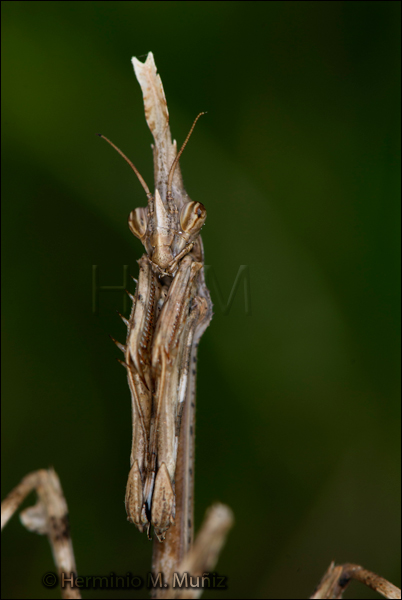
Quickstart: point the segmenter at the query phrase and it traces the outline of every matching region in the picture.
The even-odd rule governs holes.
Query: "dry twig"
[[[1,504],[1,525],[2,529],[29,493],[35,489],[38,497],[37,503],[21,512],[20,517],[22,523],[28,530],[47,535],[49,540],[60,581],[63,572],[69,577],[72,572],[76,578],[76,568],[74,554],[69,530],[68,508],[57,473],[52,468],[47,470],[38,470],[27,475],[22,480],[10,493]],[[68,599],[76,599],[81,598],[78,588],[72,588],[67,581],[61,589],[62,597]]]
[[[401,590],[383,578],[372,572],[365,569],[358,565],[348,563],[336,566],[333,561],[329,567],[311,598],[312,599],[337,599],[342,598],[345,589],[353,579],[359,581],[377,592],[386,598],[393,599],[401,599]]]

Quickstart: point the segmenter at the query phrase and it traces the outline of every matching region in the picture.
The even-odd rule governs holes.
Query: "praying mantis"
[[[203,273],[203,249],[200,232],[206,218],[206,209],[201,203],[192,201],[185,191],[180,173],[179,160],[198,119],[203,113],[199,113],[179,153],[175,142],[171,142],[167,105],[161,81],[157,74],[152,52],[144,63],[133,58],[134,69],[143,92],[146,119],[154,138],[153,152],[154,156],[155,190],[153,194],[132,162],[113,144],[105,136],[101,136],[121,154],[133,169],[147,196],[148,206],[134,209],[129,216],[129,229],[144,245],[146,253],[139,261],[139,276],[135,296],[130,295],[133,303],[130,318],[123,318],[128,330],[125,345],[115,342],[124,353],[124,359],[132,401],[132,446],[125,502],[128,520],[136,525],[139,530],[150,532],[151,525],[159,541],[163,541],[167,530],[175,520],[175,476],[183,406],[190,401],[195,384],[196,355],[199,339],[212,318],[212,304]]]

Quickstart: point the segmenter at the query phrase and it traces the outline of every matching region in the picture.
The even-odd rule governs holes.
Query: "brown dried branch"
[[[372,572],[365,569],[358,565],[348,563],[343,565],[336,566],[334,562],[332,562],[313,595],[309,598],[314,599],[335,599],[342,598],[345,589],[353,579],[359,581],[377,592],[386,598],[393,599],[401,599],[401,590],[383,578]]]
[[[176,507],[176,517],[175,522],[166,533],[166,540],[162,543],[155,539],[153,549],[152,570],[155,574],[162,573],[164,581],[168,583],[172,581],[173,574],[189,550],[193,541],[193,478],[190,474],[194,468],[194,436],[189,435],[190,428],[194,423],[194,410],[187,398],[183,412],[180,434],[175,479]],[[169,592],[163,589],[155,588],[152,593],[154,598],[169,598]]]
[[[194,578],[202,578],[203,575],[213,571],[226,540],[227,535],[233,524],[234,520],[233,513],[228,506],[221,504],[216,504],[208,509],[203,523],[194,544],[177,570],[179,574],[187,573]],[[177,590],[170,598],[185,599],[195,599],[201,596],[203,588],[201,587]]]
[[[167,583],[169,587],[155,587],[153,591],[154,597],[160,599],[195,599],[200,597],[203,591],[202,578],[207,576],[214,569],[226,540],[227,535],[233,524],[234,518],[230,508],[222,504],[215,504],[207,510],[204,521],[193,545],[179,565],[176,561],[176,557],[174,551],[169,554],[164,550],[166,544],[172,536],[171,529],[167,534],[165,542],[159,544],[155,547],[160,549],[162,560],[158,565],[164,567],[162,571],[154,571],[155,581],[158,573],[163,573],[163,583]],[[190,582],[197,587],[190,587]]]
[[[5,526],[8,521],[29,493],[34,490],[37,492],[38,498],[37,503],[21,512],[20,517],[22,523],[28,530],[47,535],[50,544],[60,580],[62,573],[66,574],[69,579],[71,572],[76,578],[76,567],[73,549],[69,531],[68,509],[58,476],[53,469],[46,470],[42,469],[31,473],[24,477],[20,483],[10,493],[1,504],[1,529]],[[78,599],[82,597],[77,588],[72,588],[68,582],[61,589],[62,597],[68,599]]]

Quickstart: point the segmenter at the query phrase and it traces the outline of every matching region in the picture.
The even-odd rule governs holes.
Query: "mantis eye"
[[[128,221],[129,227],[132,233],[138,238],[142,241],[146,233],[147,227],[147,208],[138,208],[130,212]]]
[[[198,202],[191,201],[182,208],[180,216],[180,224],[183,232],[189,233],[193,235],[199,231],[203,225],[206,219],[207,214],[204,205]]]

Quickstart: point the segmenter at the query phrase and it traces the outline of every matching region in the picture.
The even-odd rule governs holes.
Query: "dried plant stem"
[[[158,599],[167,598],[199,598],[203,592],[203,587],[171,589],[175,572],[179,575],[186,573],[194,577],[200,577],[206,572],[212,571],[217,562],[221,550],[225,542],[227,534],[233,524],[233,514],[229,507],[222,504],[213,505],[207,512],[203,523],[193,545],[193,530],[194,442],[195,404],[195,368],[190,382],[187,402],[183,416],[178,458],[176,472],[176,488],[177,516],[175,524],[168,531],[164,543],[159,542],[155,537],[154,544],[152,569],[154,574],[163,573],[163,581],[169,584],[168,588],[158,587],[153,589],[153,597]],[[193,347],[194,357],[197,349]]]
[[[152,567],[153,573],[162,573],[164,581],[170,584],[173,575],[191,547],[194,533],[193,522],[193,509],[194,503],[193,499],[194,479],[194,438],[195,416],[195,377],[195,368],[193,368],[189,378],[188,390],[182,417],[178,454],[175,478],[176,508],[176,521],[167,533],[165,541],[161,543],[155,538],[154,542]],[[168,590],[156,588],[154,592],[154,598],[167,598],[169,594]],[[196,350],[194,346],[190,364],[195,365],[193,358],[196,357]]]
[[[37,492],[38,499],[35,505],[24,510],[20,515],[21,522],[28,529],[48,536],[54,559],[60,579],[62,573],[70,575],[72,572],[76,577],[76,567],[73,549],[69,531],[68,509],[58,476],[53,469],[42,470],[29,473],[10,493],[1,504],[1,527],[2,529],[29,493],[34,490]],[[82,597],[77,588],[72,588],[67,581],[61,589],[62,597],[68,599],[78,599]]]
[[[376,591],[386,598],[393,599],[401,599],[401,590],[385,579],[370,571],[369,571],[358,565],[348,563],[336,566],[334,562],[332,562],[313,595],[309,598],[314,599],[335,599],[342,598],[343,593],[346,588],[353,579],[359,581],[368,587]]]
[[[222,548],[225,543],[227,535],[233,524],[233,514],[230,508],[222,504],[214,504],[207,512],[203,523],[193,546],[187,554],[178,569],[179,575],[187,573],[194,578],[201,578],[204,574],[212,572],[217,562]],[[204,590],[201,586],[196,588],[178,589],[172,594],[170,598],[191,599],[199,598]]]
[[[21,481],[8,495],[1,504],[1,530],[3,529],[28,494],[36,488],[38,484],[38,481],[41,476],[42,471],[36,471],[25,476]]]

